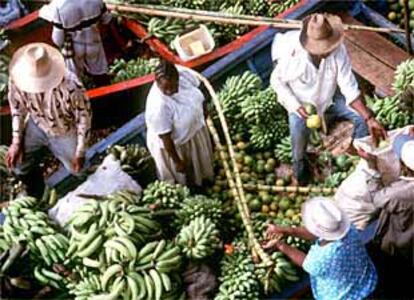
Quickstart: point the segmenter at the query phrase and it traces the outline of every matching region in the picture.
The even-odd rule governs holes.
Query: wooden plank
[[[401,62],[410,58],[409,54],[402,49],[391,42],[384,37],[377,33],[365,31],[356,31],[350,30],[345,32],[345,38],[358,46],[379,60],[393,69],[395,69]],[[340,15],[343,21],[349,24],[364,25],[349,15],[341,13]]]
[[[380,90],[386,95],[392,95],[393,91],[391,87],[392,86],[394,69],[386,65],[359,47],[348,40],[345,39],[345,44],[347,48],[350,57],[353,70]]]

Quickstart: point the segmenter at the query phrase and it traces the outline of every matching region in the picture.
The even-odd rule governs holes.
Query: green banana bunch
[[[175,272],[179,270],[181,266],[182,260],[181,252],[178,246],[177,246],[172,243],[165,240],[156,241],[150,242],[143,246],[140,250],[137,256],[136,263],[136,270],[146,270],[150,268],[155,268],[158,272],[168,274]]]
[[[65,288],[68,283],[68,282],[67,278],[66,278],[52,270],[47,269],[47,268],[36,265],[33,272],[34,278],[39,281],[42,285],[54,287],[56,289],[60,290],[65,289]]]
[[[285,0],[283,1],[276,1],[271,3],[268,10],[267,11],[267,16],[270,17],[274,17],[280,14],[297,4],[301,0]]]
[[[256,93],[261,89],[262,82],[259,76],[251,72],[247,71],[241,75],[229,77],[224,84],[218,95],[218,98],[222,106],[224,114],[230,126],[230,131],[233,136],[239,135],[244,136],[248,129],[245,123],[239,121],[242,117],[241,110],[241,104],[245,97]],[[217,116],[214,114],[214,120],[217,121]]]
[[[282,138],[278,144],[276,146],[274,151],[275,155],[275,156],[280,162],[285,163],[290,163],[292,160],[292,147],[291,140],[290,136],[285,136],[287,137]]]
[[[179,208],[181,204],[189,195],[189,191],[187,187],[162,181],[155,181],[147,186],[143,193],[142,203],[149,205],[154,205],[158,208]]]
[[[203,259],[210,256],[214,254],[215,250],[220,247],[220,243],[219,232],[217,229],[215,224],[209,219],[203,216],[196,218],[192,221],[187,226],[183,227],[177,236],[176,241],[177,241],[177,245],[181,248],[183,253],[190,259],[198,260]]]
[[[259,299],[260,283],[257,278],[255,272],[255,266],[248,251],[241,251],[243,252],[238,252],[231,255],[224,255],[220,263],[221,276],[219,278],[220,284],[218,293],[214,300],[241,299]]]
[[[241,106],[241,112],[245,121],[246,121],[250,124],[258,125],[272,123],[279,118],[276,118],[281,115],[285,115],[285,111],[282,106],[278,103],[276,94],[271,87],[265,89],[247,97],[242,101]]]
[[[58,232],[50,222],[46,213],[37,210],[38,201],[34,198],[30,197],[21,197],[11,202],[9,207],[3,208],[2,212],[6,217],[2,228],[4,241],[8,244],[2,243],[2,247],[6,247],[18,243],[23,242],[27,243],[31,252],[34,256],[42,258],[46,265],[50,266],[54,263],[61,263],[65,261],[65,254],[69,246],[69,241],[64,235]]]
[[[394,77],[393,88],[398,96],[404,93],[407,89],[409,87],[414,85],[414,59],[409,59],[399,64],[395,72]]]
[[[285,118],[280,118],[279,120],[274,122],[270,126],[267,124],[256,125],[250,128],[249,132],[250,134],[250,143],[252,147],[256,150],[267,150],[271,149],[281,141],[285,137],[286,137],[289,131],[289,127],[287,122]]]
[[[109,68],[109,73],[113,76],[112,83],[115,83],[124,81],[150,74],[154,72],[156,67],[159,63],[159,59],[153,58],[151,59],[137,58],[126,61],[123,59],[115,59],[113,63]]]
[[[197,195],[185,199],[182,204],[181,207],[177,213],[177,217],[176,221],[177,225],[182,226],[189,224],[193,220],[199,217],[204,216],[210,219],[214,223],[218,225],[222,217],[222,206],[221,202],[217,199],[208,197],[201,195]]]
[[[324,187],[334,188],[339,186],[342,182],[344,180],[348,177],[348,172],[340,171],[337,172],[330,175],[326,178],[324,183]]]
[[[271,254],[271,259],[276,263],[272,270],[268,270],[264,268],[257,267],[255,270],[255,274],[261,283],[265,292],[265,294],[280,293],[290,282],[294,282],[300,279],[298,271],[291,261],[288,260],[283,253],[276,251]]]
[[[366,97],[366,102],[369,108],[373,111],[375,115],[377,120],[384,126],[388,129],[394,129],[403,127],[411,123],[413,119],[413,115],[412,112],[401,110],[401,104],[400,97],[396,95],[391,97],[386,97],[381,99],[375,96],[373,97]]]
[[[145,176],[147,176],[151,173],[155,174],[155,165],[154,161],[152,157],[146,148],[141,146],[137,144],[129,144],[125,146],[115,145],[108,147],[107,154],[111,154],[115,156],[115,158],[119,160],[121,165],[121,168],[131,176],[139,175],[145,173]],[[138,180],[138,182],[142,182]]]
[[[166,43],[170,44],[176,37],[178,35],[190,28],[197,27],[196,23],[190,20],[179,19],[175,18],[151,18],[147,25],[147,30],[149,35],[165,41]]]
[[[69,291],[71,295],[75,296],[75,300],[88,300],[93,296],[102,293],[102,287],[101,283],[100,274],[95,273],[88,271],[87,276],[82,277],[78,282],[69,282],[66,286]]]
[[[247,2],[246,9],[250,15],[266,15],[267,11],[267,10],[269,7],[268,1],[264,0],[248,0]]]
[[[0,184],[0,202],[9,201],[16,198],[19,194],[25,192],[25,187],[21,181],[20,181],[14,176],[9,171],[6,165],[5,160],[8,151],[8,147],[4,145],[0,145],[0,179],[1,177]]]
[[[122,199],[117,198],[107,201],[101,201],[91,200],[87,202],[74,213],[68,223],[71,235],[70,246],[67,252],[67,256],[71,257],[75,255],[81,259],[85,265],[90,267],[101,268],[105,263],[118,262],[131,259],[130,257],[136,257],[133,253],[137,252],[136,245],[143,245],[149,239],[158,234],[161,228],[158,222],[154,221],[148,213],[147,209],[139,207],[135,205],[122,202]],[[105,262],[102,250],[103,245],[105,249]]]

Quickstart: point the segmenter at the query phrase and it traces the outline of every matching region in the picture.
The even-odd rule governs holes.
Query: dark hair
[[[155,72],[155,76],[156,80],[163,78],[164,78],[168,80],[174,80],[178,79],[179,76],[178,71],[174,64],[170,62],[165,60],[161,60],[158,66],[156,67]]]

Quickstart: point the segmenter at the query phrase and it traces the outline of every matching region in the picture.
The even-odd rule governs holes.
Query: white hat
[[[406,142],[402,148],[401,155],[401,159],[404,164],[410,169],[414,171],[414,141],[408,141],[410,142]]]
[[[302,207],[302,218],[306,229],[314,235],[326,241],[338,240],[344,237],[350,229],[351,224],[349,219],[346,215],[331,199],[323,197],[315,197],[310,200],[305,202]]]
[[[10,77],[17,88],[25,92],[32,93],[38,93],[45,92],[58,86],[61,82],[66,71],[64,59],[60,52],[56,48],[44,43],[31,43],[20,48],[15,52],[9,66]]]

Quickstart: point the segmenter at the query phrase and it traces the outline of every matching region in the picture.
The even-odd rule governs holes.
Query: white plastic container
[[[197,29],[181,36],[176,37],[173,42],[175,48],[180,58],[184,61],[189,61],[211,52],[215,46],[215,42],[211,34],[208,29],[205,25],[199,25],[201,26]]]

